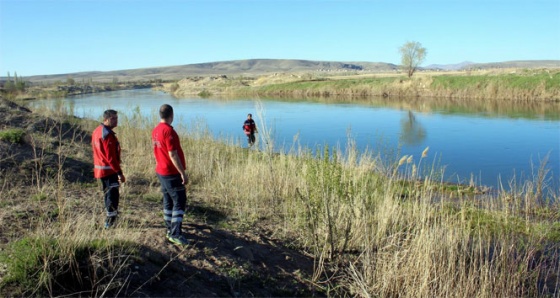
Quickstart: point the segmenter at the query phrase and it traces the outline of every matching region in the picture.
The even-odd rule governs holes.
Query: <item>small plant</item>
[[[95,240],[84,243],[76,243],[72,241],[56,239],[49,237],[26,237],[20,240],[11,243],[7,249],[0,254],[0,262],[7,266],[8,272],[0,284],[0,288],[7,287],[25,296],[56,296],[60,294],[77,292],[82,291],[94,293],[104,289],[108,289],[121,282],[120,272],[127,266],[129,257],[136,253],[133,245],[125,243],[118,243],[101,240]]]
[[[162,197],[160,193],[148,193],[144,195],[141,198],[147,202],[157,203],[161,202],[162,198]]]
[[[170,87],[170,89],[171,93],[172,93],[178,90],[180,86],[179,85],[178,83],[173,83]]]
[[[23,143],[23,139],[25,135],[25,131],[23,129],[19,129],[15,128],[17,129],[9,129],[1,131],[0,132],[0,140],[2,140],[10,142],[14,144],[18,144]]]
[[[212,94],[211,92],[207,90],[204,90],[200,92],[199,91],[198,96],[199,96],[203,98],[207,98],[213,95]]]
[[[46,201],[48,199],[48,195],[47,194],[43,192],[39,192],[31,196],[31,200],[34,201],[38,202],[42,201]]]

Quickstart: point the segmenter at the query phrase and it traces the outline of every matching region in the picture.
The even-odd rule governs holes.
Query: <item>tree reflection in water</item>
[[[401,143],[408,145],[417,145],[421,144],[427,135],[425,128],[423,127],[421,123],[417,121],[414,115],[411,111],[407,111],[409,112],[401,119],[401,132],[400,139]]]

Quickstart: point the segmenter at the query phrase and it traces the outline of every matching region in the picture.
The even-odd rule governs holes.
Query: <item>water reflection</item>
[[[537,102],[521,101],[512,101],[500,99],[490,99],[468,100],[440,98],[424,98],[359,97],[338,96],[334,97],[309,97],[293,99],[291,98],[282,98],[283,101],[294,102],[303,102],[334,103],[338,104],[345,103],[350,103],[378,107],[389,107],[402,110],[410,110],[425,113],[436,112],[446,114],[471,115],[475,114],[482,117],[504,117],[516,119],[527,119],[560,120],[560,101]]]
[[[416,120],[416,118],[412,112],[413,111],[409,111],[401,120],[401,131],[400,140],[402,144],[409,145],[417,145],[421,144],[425,139],[427,134],[426,131],[420,122]]]

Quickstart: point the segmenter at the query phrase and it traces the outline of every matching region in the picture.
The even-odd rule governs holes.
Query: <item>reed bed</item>
[[[423,160],[429,153],[428,148],[416,156],[406,156],[394,164],[385,164],[376,154],[357,152],[351,145],[346,152],[327,147],[314,154],[309,148],[293,148],[276,152],[265,146],[263,150],[245,149],[231,140],[217,140],[203,127],[181,127],[188,168],[191,178],[190,194],[218,208],[240,223],[239,227],[257,227],[262,224],[271,225],[276,236],[313,255],[317,261],[316,284],[330,289],[332,295],[423,297],[434,296],[468,297],[547,296],[560,294],[560,236],[558,191],[545,192],[546,173],[538,175],[514,193],[504,191],[492,196],[468,196],[461,187],[453,192],[436,178],[441,176],[433,165],[423,164]],[[148,146],[137,146],[135,155],[126,157],[125,168],[132,162],[140,168],[150,167],[146,162],[151,153]],[[123,144],[146,142],[138,139],[147,133],[122,134]],[[260,127],[260,143],[273,143],[265,127]]]
[[[540,172],[513,192],[501,192],[493,196],[470,196],[463,187],[452,190],[438,180],[438,168],[423,161],[429,153],[428,148],[414,156],[404,156],[394,162],[383,161],[375,152],[358,153],[350,140],[346,152],[325,146],[320,150],[298,147],[275,151],[267,127],[259,127],[259,145],[249,150],[232,140],[217,139],[198,121],[185,127],[177,126],[185,153],[190,180],[188,196],[220,210],[237,223],[237,229],[266,228],[289,246],[302,250],[316,258],[316,269],[311,281],[331,296],[384,297],[547,297],[560,295],[560,204],[558,191],[546,191],[546,172]],[[53,224],[48,216],[40,219],[35,235],[23,241],[21,247],[36,247],[46,266],[58,266],[56,270],[79,270],[77,256],[87,251],[91,263],[112,268],[101,280],[91,281],[89,295],[100,295],[102,289],[121,287],[128,281],[114,278],[123,269],[135,245],[123,246],[121,241],[135,243],[142,227],[123,228],[121,233],[101,237],[94,227],[102,209],[101,202],[96,201],[94,209],[83,210],[61,199],[57,199],[58,210],[69,210],[70,205],[84,212],[62,212],[65,219]],[[158,121],[156,116],[145,117],[138,110],[131,116],[121,115],[117,133],[123,149],[123,166],[128,179],[145,180],[151,188],[138,196],[152,196],[158,192],[150,139],[152,129]],[[39,278],[31,279],[52,290],[53,267],[44,267]],[[60,187],[54,187],[45,195],[63,198]],[[38,181],[58,181],[55,176]],[[123,186],[124,195],[134,191]],[[56,276],[65,276],[59,271]]]

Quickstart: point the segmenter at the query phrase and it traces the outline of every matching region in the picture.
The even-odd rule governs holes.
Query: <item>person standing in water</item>
[[[243,125],[242,128],[247,137],[249,147],[253,146],[255,142],[255,133],[258,133],[256,125],[253,119],[252,118],[252,114],[249,113],[246,120],[245,120]]]

